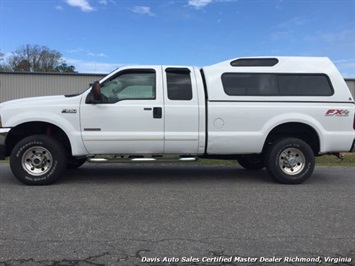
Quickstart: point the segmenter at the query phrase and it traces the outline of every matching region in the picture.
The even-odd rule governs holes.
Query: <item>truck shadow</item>
[[[238,166],[215,166],[169,165],[135,165],[131,164],[127,165],[111,165],[107,164],[103,165],[85,164],[81,168],[74,170],[66,170],[58,179],[54,185],[72,184],[113,184],[111,185],[121,184],[202,184],[215,185],[225,183],[233,185],[252,184],[263,184],[287,186],[287,185],[280,184],[270,177],[265,169],[258,171],[246,170]],[[324,172],[323,168],[316,168],[311,178],[304,183],[310,185],[328,184],[339,183],[339,179],[335,179],[329,171]],[[7,163],[0,166],[0,185],[17,185],[21,184],[13,175]]]
[[[106,182],[115,183],[177,183],[188,182],[199,183],[215,181],[219,182],[223,181],[227,182],[246,183],[277,183],[267,174],[266,170],[254,171],[244,169],[240,167],[208,166],[176,166],[128,165],[85,165],[80,168],[75,170],[67,170],[59,179],[56,183],[97,183],[97,184]]]

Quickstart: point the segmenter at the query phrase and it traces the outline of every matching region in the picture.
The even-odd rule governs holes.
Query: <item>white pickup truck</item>
[[[200,158],[210,158],[236,160],[246,169],[267,169],[269,174],[281,183],[295,184],[304,182],[312,173],[315,165],[315,157],[325,153],[355,152],[355,109],[354,100],[344,80],[329,58],[299,57],[256,57],[233,59],[210,66],[201,68],[186,66],[139,66],[123,67],[110,74],[80,94],[22,99],[7,102],[0,104],[0,160],[10,155],[10,164],[13,174],[23,183],[31,185],[41,185],[53,183],[66,168],[77,168],[86,161],[97,162],[156,162],[173,160],[173,155],[180,161],[188,161]]]

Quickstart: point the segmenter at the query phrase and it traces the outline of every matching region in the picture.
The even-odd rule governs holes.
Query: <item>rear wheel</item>
[[[299,139],[295,138],[287,138],[274,142],[268,150],[267,155],[265,159],[265,164],[268,171],[270,175],[278,181],[285,184],[298,184],[302,183],[310,177],[313,172],[315,164],[315,160],[313,151],[307,143]]]
[[[35,135],[24,138],[16,145],[13,150],[10,157],[10,166],[13,173],[18,180],[28,185],[45,185],[53,183],[65,169],[66,165],[66,154],[62,145],[56,140],[43,135]]]

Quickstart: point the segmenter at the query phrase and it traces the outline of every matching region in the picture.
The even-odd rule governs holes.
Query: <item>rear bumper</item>
[[[5,159],[6,149],[6,138],[10,130],[10,128],[0,128],[0,160],[4,160]]]

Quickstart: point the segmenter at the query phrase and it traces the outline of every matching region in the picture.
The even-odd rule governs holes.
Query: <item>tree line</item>
[[[72,73],[76,73],[75,66],[67,64],[63,58],[62,54],[59,51],[50,49],[46,46],[25,44],[27,45],[22,46],[15,51],[5,60],[3,53],[0,53],[0,71],[27,72],[51,72]]]

